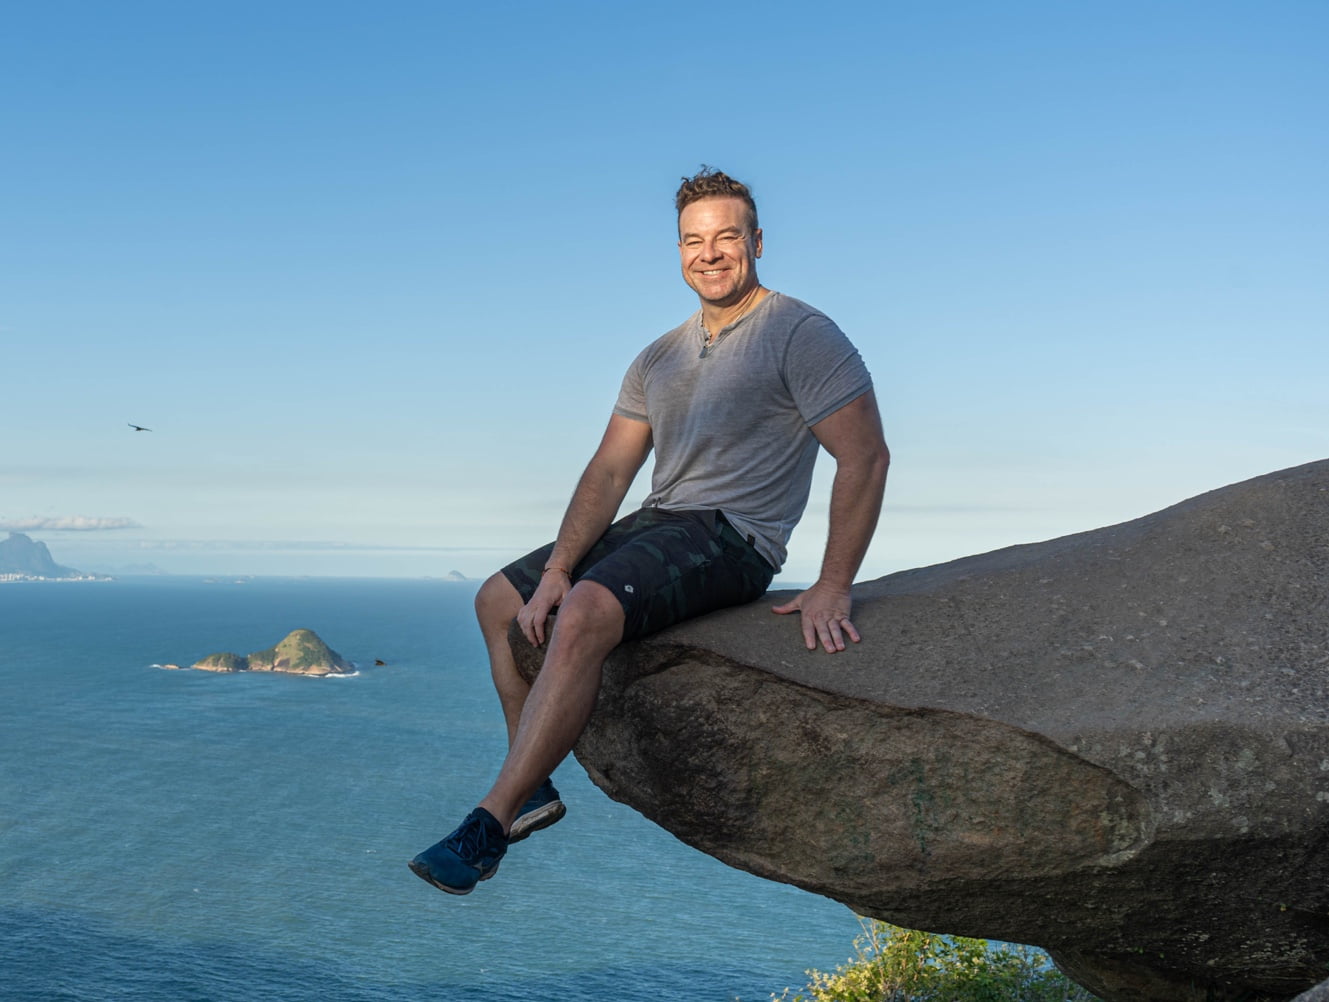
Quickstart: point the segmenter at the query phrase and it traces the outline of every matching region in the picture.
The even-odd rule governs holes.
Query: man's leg
[[[603,663],[623,636],[624,608],[608,589],[594,581],[582,581],[573,586],[560,607],[540,674],[529,690],[509,752],[494,786],[479,803],[508,831],[522,804],[565,758],[588,723],[599,692]]]
[[[521,714],[530,691],[530,684],[518,673],[508,637],[513,620],[525,601],[524,596],[503,572],[498,572],[482,585],[475,598],[476,615],[488,649],[492,678],[505,718],[509,749],[515,741]],[[566,815],[566,809],[556,788],[547,776],[519,809],[517,819],[508,825],[509,843],[519,841],[537,831],[556,823]]]
[[[588,722],[598,694],[604,660],[621,639],[625,617],[622,605],[603,585],[586,580],[575,585],[565,597],[551,635],[541,672],[525,696],[516,732],[499,776],[489,793],[453,833],[415,857],[409,867],[424,880],[449,893],[464,894],[495,873],[510,841],[509,832],[522,807],[566,756]],[[516,673],[504,632],[495,670],[496,680],[508,684]],[[495,585],[484,605],[489,631],[498,628],[501,590]]]
[[[587,582],[587,587],[568,595],[553,625],[568,623],[575,636],[565,640],[558,629],[553,630],[540,678],[558,676],[561,670],[573,676],[571,688],[574,694],[577,680],[594,675],[594,687],[589,700],[592,710],[599,683],[599,667],[622,635],[623,607],[599,583]],[[509,639],[509,629],[523,603],[521,595],[501,571],[485,581],[475,597],[476,616],[488,650],[492,679],[501,704],[507,726],[510,751],[516,742],[524,708],[532,689],[517,669]],[[578,663],[587,656],[596,663],[592,673],[560,667]],[[572,737],[573,744],[588,720],[590,711],[586,710],[581,725]],[[542,733],[545,725],[533,725],[532,733]],[[542,694],[557,682],[538,687]],[[537,781],[536,786],[553,771],[552,767]],[[536,747],[538,739],[529,737],[528,744]],[[596,641],[597,634],[615,638]],[[559,761],[572,749],[570,742]]]
[[[503,573],[499,572],[486,580],[477,593],[475,599],[476,616],[487,648],[493,683],[501,704],[507,727],[509,748],[515,740],[518,726],[530,686],[518,672],[508,638],[508,630],[524,603],[522,596]]]
[[[547,554],[539,551],[504,569],[505,582],[487,581],[476,607],[490,649],[492,670],[509,718],[510,748],[499,777],[482,802],[453,833],[411,861],[413,872],[442,890],[464,894],[496,871],[510,841],[558,818],[537,818],[530,808],[546,809],[543,782],[566,756],[588,722],[597,700],[605,658],[626,636],[634,639],[705,612],[755,599],[767,588],[774,570],[714,513],[677,513],[643,510],[615,523],[573,573],[577,581],[562,602],[539,677],[528,690],[517,673],[507,641],[508,626],[520,607],[522,586],[534,589]]]

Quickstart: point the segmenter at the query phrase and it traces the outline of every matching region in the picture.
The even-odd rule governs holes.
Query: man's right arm
[[[652,433],[648,423],[613,414],[599,446],[580,478],[559,529],[555,545],[535,593],[518,614],[517,622],[531,644],[540,645],[545,641],[545,622],[550,610],[560,603],[571,587],[570,573],[611,524],[629,488],[652,448]]]

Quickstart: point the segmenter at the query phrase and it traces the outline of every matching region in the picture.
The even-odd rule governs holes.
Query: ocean
[[[485,791],[503,756],[503,727],[471,609],[474,582],[166,577],[97,582],[0,583],[0,999],[27,1002],[255,1002],[377,1002],[389,1000],[616,1002],[754,1002],[806,982],[805,968],[832,969],[850,957],[858,920],[841,904],[725,867],[600,792],[571,757],[554,776],[570,812],[563,822],[512,848],[495,878],[464,898],[442,894],[410,874],[405,861],[450,830]],[[218,651],[255,652],[303,626],[361,668],[356,676],[327,678],[162,670]]]

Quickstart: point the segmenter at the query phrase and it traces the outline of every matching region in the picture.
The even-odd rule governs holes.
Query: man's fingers
[[[779,614],[801,612],[801,626],[806,648],[810,651],[815,651],[819,645],[829,654],[846,650],[846,640],[858,643],[862,639],[849,617],[850,598],[848,594],[827,594],[810,588],[785,604],[772,606],[772,612]]]
[[[518,624],[528,642],[537,647],[543,645],[545,638],[544,626],[547,620],[548,609],[541,610],[528,603],[519,613],[517,617]]]
[[[833,653],[844,650],[844,642],[840,629],[839,620],[833,617],[820,624],[819,629],[822,645],[827,653]]]
[[[818,627],[811,617],[804,616],[802,622],[802,631],[804,636],[806,649],[810,651],[815,651],[818,640]]]
[[[861,642],[861,637],[848,616],[842,613],[834,613],[807,626],[811,629],[805,629],[805,638],[809,638],[808,649],[815,650],[817,639],[827,653],[843,652],[846,648],[846,637],[854,643]]]

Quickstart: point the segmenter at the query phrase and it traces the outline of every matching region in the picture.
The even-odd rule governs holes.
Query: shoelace
[[[467,862],[474,861],[478,862],[493,854],[484,818],[473,812],[447,842],[446,846]]]

